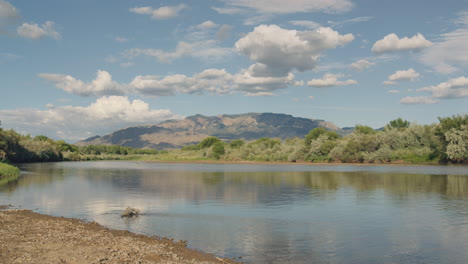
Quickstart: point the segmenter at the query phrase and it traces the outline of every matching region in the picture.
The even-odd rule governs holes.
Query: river
[[[173,164],[121,161],[97,161],[23,164],[21,178],[0,188],[0,204],[9,204],[56,216],[74,217],[94,221],[113,229],[124,229],[138,233],[171,237],[177,240],[187,240],[191,247],[223,257],[238,258],[249,263],[465,263],[468,259],[468,167],[456,166],[358,166],[209,164]],[[142,215],[133,219],[123,219],[119,215],[128,205],[142,210]]]

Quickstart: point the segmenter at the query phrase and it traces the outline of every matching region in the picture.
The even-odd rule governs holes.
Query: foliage
[[[308,147],[312,141],[318,139],[321,135],[325,135],[331,140],[337,139],[340,137],[339,134],[334,131],[329,131],[324,128],[320,127],[319,127],[311,130],[305,137],[305,143]]]
[[[361,125],[356,125],[355,128],[354,133],[365,134],[373,134],[377,133],[374,129],[369,126]]]
[[[254,141],[248,142],[242,139],[236,139],[224,144],[218,137],[208,137],[197,144],[184,147],[180,150],[160,151],[149,149],[138,149],[114,145],[91,145],[80,147],[61,141],[55,141],[44,136],[33,137],[21,135],[12,130],[0,130],[0,161],[23,162],[35,162],[69,160],[73,161],[88,160],[113,160],[117,159],[134,160],[200,160],[219,159],[237,161],[241,160],[254,161],[273,161],[352,162],[380,163],[393,162],[411,162],[415,163],[438,162],[445,162],[468,163],[468,115],[439,118],[440,124],[422,125],[412,124],[400,118],[392,121],[381,131],[376,131],[369,126],[357,125],[353,133],[342,138],[335,132],[329,131],[323,128],[316,128],[312,130],[303,138],[292,138],[284,140],[268,138],[264,137]]]
[[[410,126],[410,122],[406,120],[401,119],[403,118],[400,118],[390,121],[389,126],[393,128],[400,129],[404,129],[409,127]]]
[[[217,143],[222,141],[219,138],[215,137],[208,137],[204,139],[197,145],[199,145],[201,149],[205,149],[210,147]]]
[[[445,135],[446,141],[448,141],[447,150],[447,155],[449,159],[455,162],[461,162],[468,161],[468,125],[462,125],[460,130],[453,128],[446,132]]]
[[[224,143],[220,142],[217,142],[213,144],[211,148],[212,152],[211,157],[215,159],[220,159],[221,156],[225,154],[225,150]]]
[[[237,149],[241,147],[245,144],[245,141],[241,139],[234,139],[236,140],[232,140],[229,144],[230,147],[233,148],[237,148]]]
[[[0,161],[0,179],[8,177],[17,176],[18,176],[20,171],[17,167],[5,163],[1,163]]]
[[[468,114],[464,115],[465,116],[459,115],[455,115],[451,117],[447,117],[443,118],[439,117],[439,124],[436,126],[435,131],[436,136],[438,136],[440,141],[439,147],[435,149],[435,155],[442,161],[459,161],[459,158],[456,158],[456,160],[452,160],[448,154],[448,147],[450,143],[451,135],[457,131],[461,131],[463,126],[468,126]],[[446,133],[449,133],[449,138],[446,137]],[[453,152],[453,144],[450,151]]]

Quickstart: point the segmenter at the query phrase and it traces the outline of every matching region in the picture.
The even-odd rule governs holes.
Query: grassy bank
[[[0,163],[0,186],[18,178],[20,170],[16,167],[4,163]]]

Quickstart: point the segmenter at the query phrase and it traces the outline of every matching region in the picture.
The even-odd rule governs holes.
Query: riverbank
[[[202,264],[239,263],[231,260],[218,258],[212,255],[187,248],[185,242],[176,242],[168,238],[152,237],[136,234],[127,231],[113,230],[104,227],[94,222],[85,222],[81,220],[45,215],[26,210],[7,210],[0,212],[0,263],[98,263],[102,264],[113,263],[182,263]]]
[[[0,186],[6,184],[11,181],[16,180],[19,176],[20,171],[18,168],[8,164],[2,163],[0,163]]]
[[[352,163],[330,162],[319,162],[297,161],[293,162],[281,161],[256,161],[240,160],[236,161],[216,160],[160,160],[142,159],[138,161],[153,163],[185,164],[228,164],[251,165],[297,165],[320,166],[438,166],[445,165],[436,162],[416,163],[404,162],[402,161],[398,162],[376,163]],[[447,165],[464,166],[468,165],[468,164],[444,164]]]

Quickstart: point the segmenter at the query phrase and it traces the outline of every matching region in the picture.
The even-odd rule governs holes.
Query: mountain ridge
[[[181,119],[175,119],[163,121],[157,124],[148,124],[123,128],[107,135],[101,137],[95,136],[75,143],[79,146],[94,145],[119,145],[137,148],[170,149],[179,148],[188,145],[195,144],[209,136],[215,136],[225,141],[236,139],[254,140],[263,137],[286,139],[293,137],[303,137],[312,129],[318,127],[323,127],[327,129],[341,133],[343,130],[332,123],[321,119],[312,119],[277,113],[246,113],[244,114],[226,114],[214,116],[207,116],[198,114]]]

